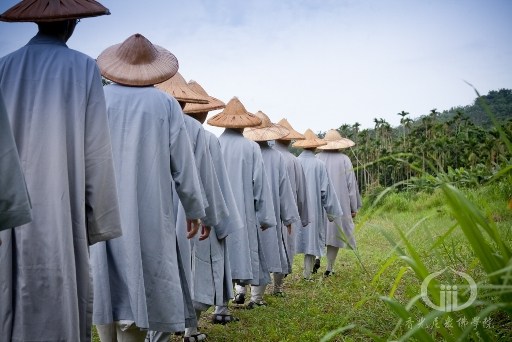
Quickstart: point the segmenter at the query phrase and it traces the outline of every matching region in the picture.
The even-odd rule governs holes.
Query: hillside
[[[512,89],[501,89],[497,91],[491,91],[486,95],[482,95],[481,97],[488,105],[491,111],[499,122],[504,122],[512,119]],[[476,98],[473,104],[465,106],[458,106],[442,112],[440,116],[441,120],[445,119],[447,121],[455,116],[457,112],[461,112],[476,125],[486,128],[490,128],[492,126],[492,122],[483,109],[479,98]]]

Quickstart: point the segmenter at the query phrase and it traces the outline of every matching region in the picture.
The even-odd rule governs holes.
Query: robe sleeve
[[[197,149],[197,143],[199,139],[199,130],[193,131],[189,125],[191,118],[182,113],[182,114],[189,139],[194,156],[195,163],[198,174],[199,185],[201,190],[201,194],[204,208],[206,213],[206,209],[209,205],[205,190],[203,185],[203,181],[199,172],[199,167],[197,166],[201,164],[202,153],[197,152],[201,148]]]
[[[169,96],[170,104],[170,132],[169,136],[170,160],[170,168],[172,177],[175,183],[177,193],[184,208],[187,219],[196,219],[205,217],[205,212],[199,179],[194,159],[194,156],[188,134],[185,125],[180,107],[177,101],[173,98]]]
[[[285,163],[282,157],[280,155],[279,170],[279,188],[280,206],[281,220],[285,226],[293,223],[299,220],[299,215],[296,203],[295,202],[293,193],[289,178],[287,174],[287,171]]]
[[[298,159],[295,165],[295,169],[296,177],[295,175],[297,190],[297,206],[301,220],[302,226],[305,227],[310,223],[308,206],[307,193],[306,179],[305,174],[301,165]]]
[[[255,144],[253,151],[253,194],[256,216],[261,227],[265,228],[272,227],[277,225],[273,204],[272,195],[265,170],[263,160],[259,146]]]
[[[0,92],[0,230],[16,227],[28,223],[32,220],[31,211],[31,205],[19,159],[18,153],[14,138],[11,129],[2,95]]]
[[[206,141],[204,129],[194,118],[186,118],[189,120],[194,120],[198,125],[198,134],[197,132],[194,154],[197,168],[199,172],[199,177],[205,193],[208,205],[205,209],[206,215],[203,219],[205,225],[212,227],[218,224],[223,218],[227,217],[229,212],[225,202],[213,164],[213,163]]]
[[[349,196],[351,212],[357,212],[361,206],[360,195],[358,190],[358,186],[354,171],[353,166],[348,156],[344,158],[344,164],[346,181],[348,188],[348,196]]]
[[[95,62],[90,72],[91,78],[85,117],[85,138],[84,145],[85,167],[85,200],[88,240],[91,245],[97,242],[106,240],[121,236],[121,228],[115,175],[114,170],[111,141],[104,94],[100,74]]]

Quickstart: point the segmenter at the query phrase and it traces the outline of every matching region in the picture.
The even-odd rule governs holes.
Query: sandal
[[[315,259],[315,262],[313,268],[312,273],[315,273],[315,275],[320,267],[320,259]]]
[[[188,337],[183,337],[183,342],[193,342],[202,341],[206,339],[207,337],[207,335],[203,333],[198,333]]]
[[[235,322],[239,321],[239,318],[235,317],[230,314],[213,314],[211,318],[211,322],[214,324],[223,324],[223,325],[231,322]]]
[[[233,302],[236,304],[240,304],[243,305],[245,301],[245,294],[243,293],[239,293],[237,295],[236,293],[234,300],[233,298]]]

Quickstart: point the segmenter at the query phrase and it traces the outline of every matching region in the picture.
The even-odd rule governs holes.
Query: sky
[[[480,93],[512,87],[512,1],[504,0],[193,0],[187,1],[167,0],[105,0],[100,2],[111,11],[112,15],[82,19],[67,45],[95,58],[107,47],[120,43],[133,34],[140,33],[153,43],[171,51],[179,59],[179,71],[186,80],[195,80],[211,95],[227,102],[236,95],[249,112],[263,111],[274,123],[286,117],[295,129],[303,133],[308,128],[318,132],[357,122],[364,128],[374,128],[374,118],[383,118],[394,127],[400,126],[400,111],[410,112],[409,118],[415,119],[435,108],[439,111],[472,104],[476,96],[474,89],[465,82],[472,84]],[[0,23],[0,57],[25,45],[37,31],[34,23]],[[19,1],[13,0],[0,0],[0,12],[5,11]],[[223,129],[204,126],[218,135]]]

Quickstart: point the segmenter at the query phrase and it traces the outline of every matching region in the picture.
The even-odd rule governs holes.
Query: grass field
[[[249,310],[233,307],[231,312],[241,320],[224,326],[209,324],[210,310],[205,314],[200,323],[200,330],[208,335],[209,341],[344,341],[397,340],[414,325],[420,325],[431,310],[420,305],[410,309],[410,318],[401,321],[381,297],[386,296],[404,305],[420,293],[421,281],[405,258],[393,250],[392,241],[402,241],[398,247],[400,251],[420,260],[432,273],[448,266],[471,276],[479,285],[478,297],[471,309],[450,315],[443,314],[424,325],[427,336],[414,336],[419,340],[446,340],[453,329],[453,341],[468,325],[479,327],[462,340],[512,340],[512,325],[510,313],[503,310],[496,310],[482,317],[477,316],[493,301],[504,301],[500,296],[492,297],[492,292],[486,290],[488,280],[479,258],[456,222],[451,208],[447,206],[445,198],[439,190],[431,194],[389,194],[376,209],[366,203],[363,210],[358,216],[356,237],[358,245],[357,254],[349,250],[340,251],[333,276],[326,278],[322,276],[326,262],[322,257],[322,267],[312,283],[302,280],[302,255],[296,256],[293,273],[285,279],[286,298],[279,298],[266,294],[265,299],[269,306]],[[512,210],[507,207],[507,196],[496,185],[464,192],[465,196],[480,209],[485,217],[496,226],[502,240],[509,248],[512,244]],[[411,251],[404,241],[414,247]],[[182,340],[174,336],[173,341]],[[401,238],[401,232],[407,239]]]

